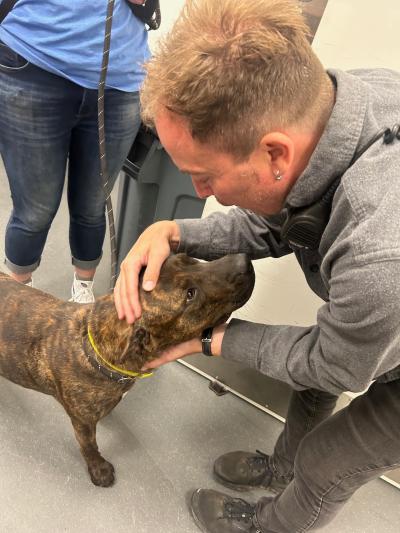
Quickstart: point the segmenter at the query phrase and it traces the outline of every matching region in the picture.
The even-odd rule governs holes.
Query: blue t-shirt
[[[13,9],[0,26],[0,40],[33,64],[48,71],[67,78],[85,88],[97,89],[101,68],[106,14],[108,0],[19,0]],[[109,64],[106,86],[128,92],[138,90],[144,77],[143,64],[150,56],[147,40],[147,32],[142,22],[135,17],[127,4],[126,0],[115,0]]]

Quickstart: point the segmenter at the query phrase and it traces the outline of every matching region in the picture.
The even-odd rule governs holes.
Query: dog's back
[[[52,371],[54,358],[60,359],[60,346],[65,346],[69,333],[68,329],[76,331],[79,324],[75,317],[78,310],[73,304],[65,303],[50,295],[38,290],[26,286],[15,281],[8,275],[0,272],[0,374],[10,380],[25,387],[30,388],[49,394],[54,394],[54,382]]]

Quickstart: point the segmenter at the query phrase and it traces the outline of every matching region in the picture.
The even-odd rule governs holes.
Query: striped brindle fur
[[[88,341],[88,329],[101,356],[111,364],[128,371],[140,373],[142,368],[166,348],[197,336],[207,327],[223,323],[233,311],[245,303],[251,294],[254,284],[254,272],[250,262],[243,254],[232,255],[210,262],[200,262],[183,254],[170,256],[163,265],[157,287],[151,292],[140,291],[143,316],[132,325],[118,319],[112,295],[102,296],[94,304],[82,305],[65,302],[43,292],[18,283],[5,274],[0,273],[0,375],[19,385],[53,396],[64,408],[69,415],[92,481],[96,485],[107,487],[114,483],[114,466],[100,455],[96,440],[96,426],[98,421],[112,410],[134,383],[135,378],[118,382],[98,370],[93,363],[96,358],[92,345]]]

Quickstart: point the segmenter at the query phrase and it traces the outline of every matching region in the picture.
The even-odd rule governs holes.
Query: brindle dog
[[[94,303],[82,306],[64,302],[50,295],[15,282],[7,274],[0,273],[0,374],[15,383],[53,396],[59,401],[69,415],[92,481],[96,485],[107,487],[114,483],[114,466],[100,455],[96,440],[96,423],[112,410],[135,382],[135,377],[125,376],[124,371],[140,373],[142,368],[162,351],[171,346],[200,335],[204,328],[223,323],[233,311],[243,305],[251,294],[254,284],[254,273],[251,263],[244,254],[232,255],[207,263],[179,254],[170,257],[164,264],[156,288],[151,292],[140,291],[143,316],[132,325],[118,319],[112,295],[103,296]]]

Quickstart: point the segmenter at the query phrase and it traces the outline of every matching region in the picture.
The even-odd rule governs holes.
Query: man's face
[[[218,151],[211,146],[199,142],[193,139],[184,121],[180,117],[164,110],[159,113],[155,122],[158,135],[162,144],[176,165],[182,172],[190,175],[197,194],[201,198],[206,198],[213,195],[224,206],[234,205],[251,210],[259,214],[266,215],[279,212],[283,206],[282,193],[275,180],[270,162],[265,151],[260,147],[255,150],[246,161],[237,163],[230,154]]]

